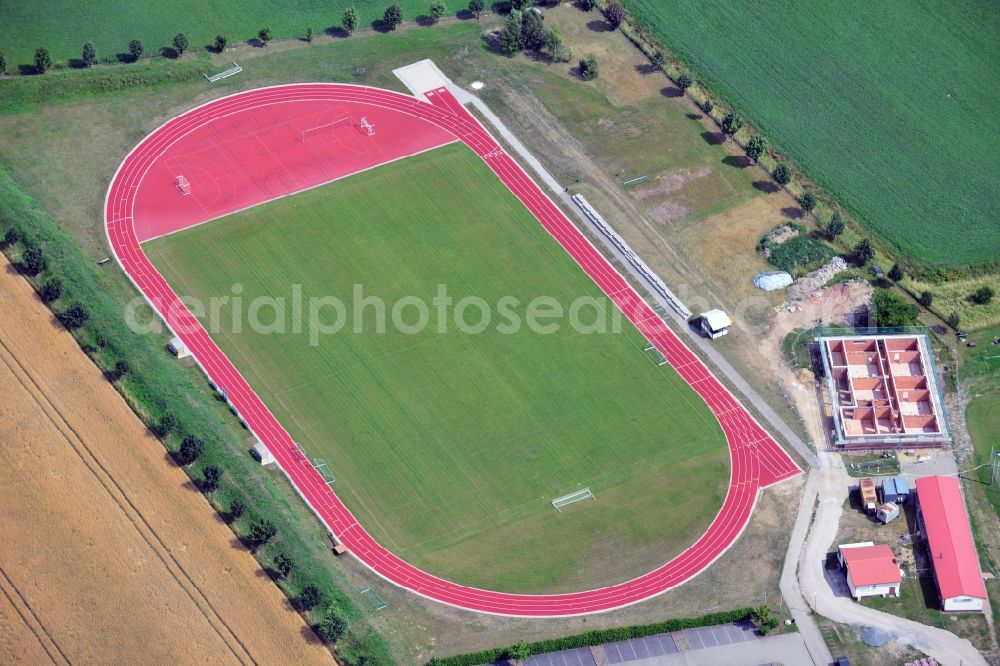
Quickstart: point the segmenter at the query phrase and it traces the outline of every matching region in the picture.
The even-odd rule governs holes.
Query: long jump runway
[[[128,276],[188,349],[256,435],[267,446],[302,497],[355,557],[389,582],[436,601],[479,612],[522,617],[555,617],[601,612],[636,603],[683,584],[708,567],[732,545],[748,523],[760,490],[801,472],[792,459],[665,324],[493,138],[444,88],[424,93],[430,103],[388,90],[341,84],[298,84],[252,90],[216,100],[169,120],[135,147],[119,166],[105,199],[105,223],[110,246]],[[144,255],[140,242],[459,139],[473,149],[706,402],[726,434],[731,460],[731,477],[725,502],[704,534],[689,548],[656,570],[617,585],[574,593],[539,595],[502,593],[463,586],[429,575],[386,550],[360,525],[252,389]],[[184,197],[175,186],[178,174],[189,179],[193,192]],[[362,116],[377,129],[372,137],[359,130]]]

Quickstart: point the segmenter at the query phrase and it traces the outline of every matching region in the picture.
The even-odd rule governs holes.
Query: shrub
[[[200,438],[194,435],[188,434],[183,439],[180,448],[174,457],[181,466],[187,466],[191,464],[203,454],[205,447],[204,441]]]
[[[734,136],[741,128],[743,124],[743,121],[740,115],[734,112],[730,112],[723,119],[721,126],[723,133],[728,136]]]
[[[21,259],[21,265],[23,272],[30,276],[36,276],[46,268],[46,260],[40,248],[34,247],[28,247],[24,252]]]
[[[62,294],[62,285],[59,278],[52,278],[44,283],[39,293],[44,303],[51,303],[59,299]]]
[[[92,67],[97,61],[96,48],[92,42],[87,42],[83,47],[81,57],[82,64],[86,67]]]
[[[133,61],[138,61],[144,52],[144,47],[140,39],[136,39],[129,40],[128,49]]]
[[[787,165],[782,163],[776,166],[772,174],[776,182],[780,185],[785,186],[791,181],[791,173]]]
[[[223,471],[218,465],[210,464],[203,469],[202,489],[206,492],[211,493],[217,490]]]
[[[85,307],[79,303],[74,303],[65,310],[60,317],[63,326],[69,330],[75,330],[84,326],[87,322],[89,318],[89,314]]]
[[[583,0],[583,6],[586,11],[591,11],[597,7],[597,0]]]
[[[177,420],[172,411],[164,411],[160,419],[157,423],[150,427],[151,432],[158,438],[162,438],[175,431],[177,427]]]
[[[4,249],[16,243],[20,240],[20,235],[15,228],[8,228],[0,242],[0,249]]]
[[[41,48],[36,49],[34,56],[34,68],[36,73],[43,74],[52,67],[52,61],[48,50],[40,47]]]
[[[126,375],[130,370],[131,368],[127,360],[122,359],[118,359],[112,369],[108,370],[106,373],[107,379],[112,382],[116,382]]]
[[[296,606],[302,611],[307,611],[313,609],[322,602],[323,598],[321,590],[315,584],[307,584],[302,590],[296,600]]]
[[[481,13],[485,8],[485,4],[484,0],[470,0],[468,6],[468,10],[478,19]]]
[[[904,273],[899,263],[894,263],[888,273],[888,277],[895,282],[898,282],[903,279]]]
[[[228,42],[227,37],[221,34],[216,36],[214,42],[214,46],[216,51],[221,53],[226,49]]]
[[[231,500],[228,515],[229,520],[237,520],[245,513],[245,504],[240,497],[235,497]]]
[[[811,190],[806,190],[799,198],[799,203],[804,212],[811,212],[815,208],[817,201],[815,194]]]
[[[702,111],[707,114],[711,113],[714,108],[713,102],[709,99],[706,99],[701,106]]]
[[[780,244],[768,244],[766,240],[764,245],[770,249],[767,261],[781,270],[792,272],[797,268],[820,262],[826,262],[834,256],[834,252],[822,243],[811,237],[800,235],[789,239]]]
[[[753,609],[751,616],[752,621],[755,625],[757,630],[761,635],[765,635],[778,626],[778,620],[774,616],[769,607],[764,604]]]
[[[875,254],[873,246],[868,239],[862,239],[855,247],[852,254],[857,265],[862,266],[872,260]]]
[[[918,309],[901,295],[893,291],[885,289],[877,289],[872,298],[872,303],[877,327],[896,327],[911,326],[917,323]]]
[[[257,35],[260,42],[261,42],[262,46],[266,46],[273,38],[272,29],[268,26],[264,26],[259,30]]]
[[[961,323],[961,315],[957,312],[953,312],[947,316],[946,322],[951,328],[957,331]]]
[[[690,76],[686,74],[682,74],[677,78],[676,83],[677,87],[684,93],[693,83],[693,80]]]
[[[446,11],[446,5],[440,0],[436,0],[430,4],[429,14],[434,21],[440,20],[444,15]]]
[[[312,28],[307,28],[304,34],[304,38],[306,42],[312,42],[313,40],[313,32]]]
[[[604,11],[605,16],[608,21],[614,28],[618,28],[625,19],[625,11],[622,5],[613,0],[608,5]]]
[[[401,9],[397,4],[391,5],[384,11],[383,22],[388,29],[393,30],[401,23],[403,18]]]
[[[277,533],[276,525],[269,520],[263,519],[255,522],[251,527],[250,532],[246,535],[246,540],[252,549],[256,551],[270,541]]]
[[[990,286],[984,285],[975,290],[969,297],[972,302],[981,305],[985,305],[990,303],[995,295],[994,289]]]
[[[334,643],[340,639],[347,631],[347,621],[335,611],[329,609],[317,627],[317,632],[327,643]]]
[[[351,6],[346,9],[343,15],[341,23],[344,30],[349,34],[354,32],[358,26],[359,20],[357,11],[355,7]]]
[[[525,641],[519,641],[519,642],[507,649],[507,657],[518,663],[527,659],[531,656],[531,648]]]
[[[178,55],[182,55],[189,47],[189,41],[187,37],[184,33],[177,33],[172,40],[173,47],[177,51]]]
[[[510,0],[510,6],[512,10],[522,11],[526,8],[531,4],[532,0]]]
[[[839,211],[835,211],[826,227],[826,234],[831,240],[835,239],[844,233],[845,228],[845,224]]]
[[[918,301],[922,306],[926,308],[930,308],[933,302],[933,294],[929,291],[925,291],[927,290],[921,292],[920,296],[918,297]]]
[[[6,70],[6,59],[4,51],[0,51],[0,74],[3,74]]]
[[[539,50],[544,46],[546,39],[546,34],[542,19],[538,13],[530,11],[524,14],[521,25],[521,40],[525,48],[535,51]]]
[[[593,55],[588,55],[579,61],[579,67],[582,78],[587,81],[595,80],[599,75],[599,66],[596,57]]]
[[[290,556],[284,553],[280,553],[275,557],[274,564],[275,571],[283,578],[287,579],[294,567],[294,563]]]
[[[755,135],[747,142],[746,149],[747,155],[756,163],[764,152],[767,146],[766,141],[763,136]]]

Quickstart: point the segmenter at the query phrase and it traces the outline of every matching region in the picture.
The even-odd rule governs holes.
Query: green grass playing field
[[[456,301],[477,295],[493,306],[508,295],[521,301],[511,309],[523,319],[528,301],[546,295],[567,308],[576,297],[604,295],[484,164],[462,144],[454,144],[144,244],[148,255],[178,292],[202,298],[232,295],[231,284],[241,283],[244,311],[255,296],[291,296],[292,284],[301,284],[303,296],[336,296],[350,304],[354,284],[390,305],[386,333],[375,333],[375,309],[364,312],[365,333],[356,335],[350,314],[346,328],[310,347],[308,332],[277,334],[235,332],[230,324],[212,335],[310,457],[326,458],[337,478],[334,488],[377,539],[409,561],[462,583],[514,591],[565,590],[610,583],[643,573],[690,545],[711,521],[722,502],[729,475],[724,435],[705,405],[669,366],[657,367],[642,350],[646,340],[625,320],[620,333],[579,333],[560,320],[557,333],[501,332],[495,306],[491,325],[479,335],[457,331],[451,318],[446,333],[439,332],[436,317],[422,333],[404,333],[391,325],[391,305],[413,295],[429,304],[442,284]],[[550,500],[586,485],[598,496],[555,512]],[[409,305],[402,315],[407,325],[416,322],[416,309]],[[469,308],[466,321],[479,321],[478,308]],[[222,308],[222,321],[231,321],[232,305]],[[588,308],[579,320],[597,321]],[[265,307],[261,321],[273,319]],[[334,321],[332,308],[322,321]]]
[[[271,26],[275,40],[303,36],[308,27],[318,36],[329,28],[339,28],[344,10],[351,5],[357,9],[360,20],[359,28],[368,28],[374,20],[381,18],[389,2],[373,0],[335,0],[331,3],[312,0],[287,0],[281,3],[264,0],[245,0],[239,3],[189,0],[96,0],[78,3],[68,3],[57,0],[37,0],[30,2],[0,2],[0,24],[5,27],[0,49],[6,53],[8,70],[16,74],[19,65],[32,63],[35,48],[46,47],[57,64],[80,58],[83,44],[89,41],[94,43],[100,58],[128,52],[128,42],[135,37],[142,41],[148,54],[158,54],[161,48],[170,47],[175,34],[182,32],[189,37],[191,49],[200,50],[213,43],[216,35],[224,34],[234,43],[254,38],[262,27]],[[411,21],[428,12],[430,1],[394,0],[403,10],[404,20]],[[466,5],[454,6],[451,13]]]
[[[1000,178],[1000,138],[987,127],[995,126],[1000,98],[1000,12],[995,4],[968,0],[950,2],[893,0],[879,3],[769,0],[760,2],[625,0],[630,10],[698,72],[698,76],[739,106],[754,123],[875,232],[920,261],[952,265],[995,261],[1000,252],[1000,192],[995,185]]]

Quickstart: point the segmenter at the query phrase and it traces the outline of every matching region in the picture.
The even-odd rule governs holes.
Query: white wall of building
[[[979,598],[965,596],[961,597],[956,597],[948,598],[943,600],[943,610],[947,612],[982,612],[983,608],[984,600]]]
[[[855,586],[851,580],[849,573],[846,580],[853,596],[856,600],[863,597],[876,596],[899,596],[900,591],[898,584],[883,584],[877,585]]]

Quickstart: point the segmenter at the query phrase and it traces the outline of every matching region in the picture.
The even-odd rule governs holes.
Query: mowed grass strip
[[[624,0],[636,17],[695,70],[700,78],[740,108],[762,132],[776,142],[871,229],[923,264],[995,264],[1000,250],[1000,196],[995,184],[1000,177],[1000,139],[984,127],[996,124],[996,110],[1000,101],[1000,39],[1000,12],[995,4],[966,0],[950,2],[892,0],[877,3],[769,0],[736,3],[717,0]]]
[[[669,366],[657,367],[642,350],[646,340],[624,319],[619,333],[614,332],[615,307],[477,156],[462,144],[454,144],[147,243],[144,250],[180,294],[199,297],[230,296],[238,283],[244,312],[256,297],[291,297],[293,285],[301,285],[303,298],[333,296],[347,302],[347,325],[311,347],[307,324],[298,332],[263,334],[232,326],[233,302],[220,309],[222,326],[211,334],[309,455],[327,460],[336,476],[335,490],[379,541],[411,562],[463,583],[525,593],[604,585],[643,573],[689,546],[717,513],[728,483],[728,456],[722,431],[704,403]],[[508,331],[496,305],[505,298],[510,312],[525,321],[527,303],[543,296],[567,311],[580,296],[604,307],[583,307],[578,319],[608,333],[575,332],[565,319],[546,320],[555,332]],[[453,316],[465,296],[479,297],[492,308],[492,320],[480,334],[458,331]],[[414,298],[428,305],[430,325],[416,333],[392,326],[392,305]],[[362,333],[355,333],[355,289],[387,303],[387,326],[379,333],[375,305],[361,309]],[[598,497],[555,511],[549,500],[587,485]],[[441,330],[433,301],[441,284],[455,301]],[[482,311],[474,305],[463,312],[467,323],[480,322]],[[407,326],[418,321],[416,305],[400,311]],[[322,321],[330,325],[336,318],[333,307],[323,310]],[[272,309],[264,307],[259,318],[270,323]]]

